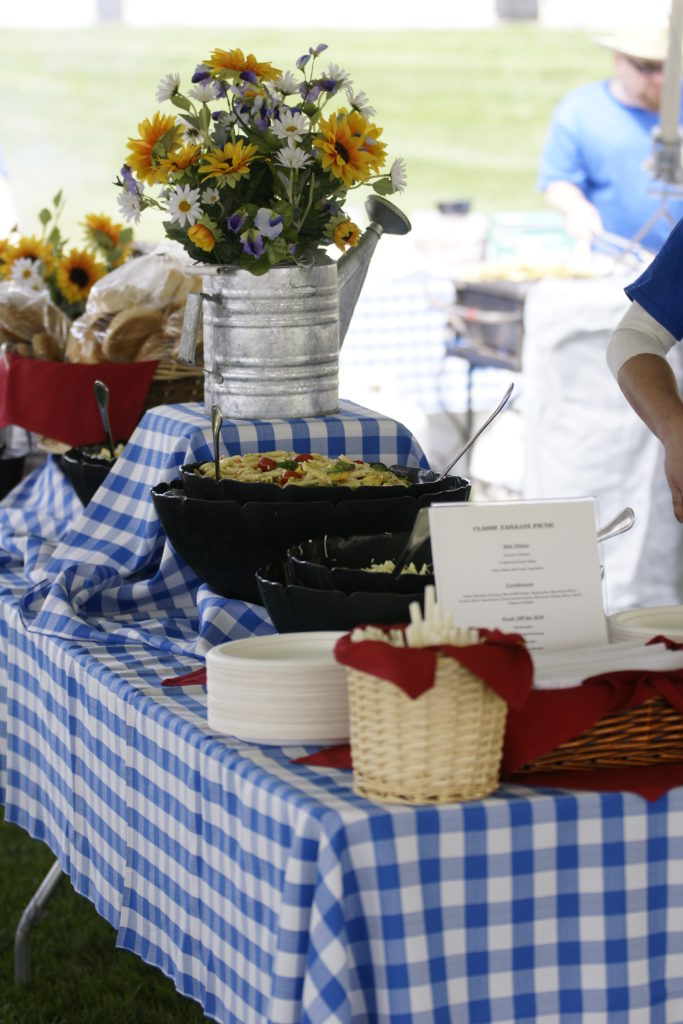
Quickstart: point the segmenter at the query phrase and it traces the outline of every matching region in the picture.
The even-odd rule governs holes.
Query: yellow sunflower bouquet
[[[61,191],[54,196],[51,209],[46,207],[38,213],[42,228],[41,235],[20,235],[0,240],[0,281],[31,291],[48,293],[53,303],[72,320],[84,311],[89,293],[96,281],[128,259],[132,252],[133,230],[116,223],[103,214],[87,214],[82,222],[86,243],[82,248],[68,247],[57,223],[65,205]]]
[[[157,87],[157,102],[171,104],[179,113],[156,113],[138,124],[138,137],[128,139],[128,155],[117,179],[119,208],[125,221],[138,223],[142,211],[152,207],[166,212],[165,232],[200,263],[235,265],[259,274],[276,264],[323,258],[326,248],[333,245],[342,251],[358,242],[361,231],[343,210],[349,191],[366,185],[382,196],[402,191],[407,183],[404,161],[398,157],[386,170],[387,152],[380,128],[370,120],[375,112],[364,93],[355,91],[348,74],[333,63],[319,70],[319,57],[328,47],[320,43],[296,60],[296,72],[283,71],[238,49],[216,49],[195,68],[187,94],[180,92],[180,74],[166,74]]]

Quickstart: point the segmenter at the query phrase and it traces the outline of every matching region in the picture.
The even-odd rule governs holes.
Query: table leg
[[[29,938],[32,928],[43,916],[47,904],[63,875],[59,862],[56,860],[38,887],[24,911],[16,930],[14,945],[15,977],[15,984],[19,986],[29,984],[31,971]]]

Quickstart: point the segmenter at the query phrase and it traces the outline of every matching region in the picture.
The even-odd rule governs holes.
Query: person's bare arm
[[[624,364],[618,374],[618,383],[625,396],[635,411],[663,444],[665,452],[664,468],[672,496],[674,514],[679,522],[683,522],[683,404],[674,373],[666,359],[650,353],[633,356]]]
[[[592,241],[593,237],[603,232],[603,224],[599,213],[595,206],[585,197],[579,188],[569,181],[555,181],[548,186],[544,194],[549,206],[563,214],[567,231],[576,238],[586,242]]]

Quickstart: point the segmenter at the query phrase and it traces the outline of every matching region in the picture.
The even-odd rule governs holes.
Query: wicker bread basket
[[[476,676],[452,658],[439,653],[434,685],[414,700],[392,683],[353,668],[347,668],[349,691],[350,735],[355,792],[376,801],[415,803],[441,803],[482,799],[498,787],[507,709],[507,704]]]
[[[156,406],[170,404],[177,404],[195,401],[204,401],[204,375],[202,367],[187,366],[170,359],[160,361],[150,385],[143,407],[143,413]]]
[[[606,716],[580,735],[530,762],[514,774],[561,771],[592,770],[600,768],[626,766],[646,766],[683,760],[683,715],[661,697],[654,697],[639,705]]]

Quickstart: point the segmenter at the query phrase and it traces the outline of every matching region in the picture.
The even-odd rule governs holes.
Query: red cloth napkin
[[[597,675],[586,680],[580,686],[559,690],[533,690],[522,708],[508,710],[502,769],[504,774],[511,774],[542,754],[552,751],[565,742],[578,736],[608,714],[636,706],[658,694],[683,714],[683,670],[673,670],[665,672],[635,671],[622,671]]]
[[[497,631],[480,630],[485,642],[462,647],[444,644],[421,648],[398,647],[379,640],[351,641],[351,634],[346,634],[337,641],[334,652],[336,660],[342,664],[394,683],[414,700],[434,685],[438,652],[451,657],[478,676],[511,707],[521,708],[530,693],[533,676],[533,663],[521,636]]]
[[[100,443],[105,440],[105,434],[93,390],[94,380],[102,380],[110,389],[110,404],[109,409],[112,432],[115,440],[127,440],[137,426],[158,361],[133,363],[72,364],[32,359],[8,352],[0,360],[0,428],[13,424],[35,433],[74,446]]]
[[[165,687],[206,684],[206,666],[202,667],[180,676],[169,677],[162,680],[161,685]]]

